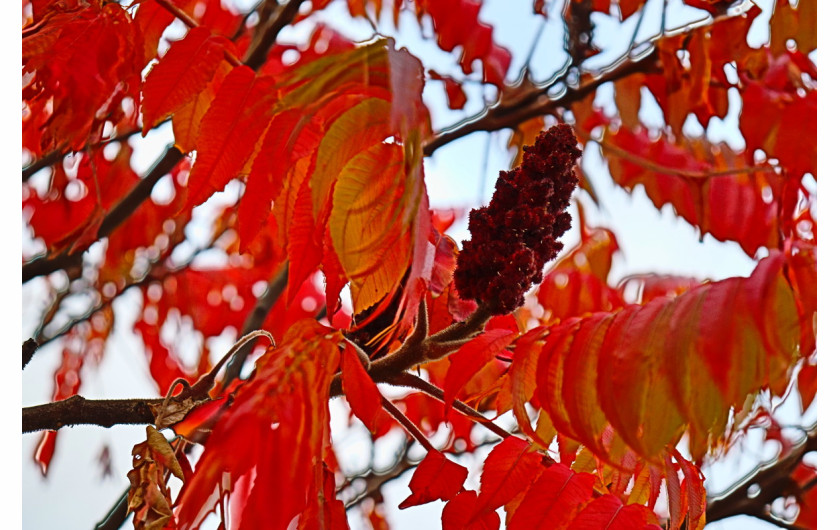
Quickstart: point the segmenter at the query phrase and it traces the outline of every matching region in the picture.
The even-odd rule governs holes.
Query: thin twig
[[[382,404],[384,409],[399,423],[407,430],[410,435],[428,451],[435,451],[436,449],[415,424],[406,416],[391,402],[386,398],[382,396]]]
[[[205,246],[195,249],[188,258],[181,263],[169,269],[161,270],[166,260],[174,249],[174,246],[170,247],[155,260],[151,262],[147,272],[139,279],[125,285],[113,296],[89,308],[83,313],[72,318],[61,327],[50,335],[46,336],[41,333],[36,333],[34,338],[41,347],[66,334],[77,325],[87,321],[97,312],[110,306],[131,288],[143,286],[154,281],[162,281],[169,277],[177,274],[189,267],[197,256],[213,247],[218,239],[225,232],[221,231]]]
[[[63,149],[57,149],[48,153],[41,158],[31,163],[22,170],[22,182],[27,182],[30,177],[39,171],[58,162],[74,151]],[[92,146],[87,145],[78,150],[82,151],[90,147],[99,148],[114,142],[121,142],[143,131],[139,127],[110,138],[101,140]],[[164,123],[171,120],[167,119],[157,124],[152,128],[156,128]]]
[[[126,490],[103,520],[97,524],[94,530],[119,530],[119,529],[127,518],[129,506],[128,501],[129,489]]]
[[[382,472],[375,472],[371,471],[364,475],[352,477],[352,480],[348,480],[348,484],[356,480],[361,479],[365,481],[365,490],[344,502],[345,510],[348,510],[372,495],[375,492],[380,490],[383,485],[401,476],[406,472],[417,466],[419,462],[411,461],[404,455],[396,461],[394,465]]]
[[[256,70],[266,61],[268,52],[274,44],[277,36],[282,28],[292,23],[300,8],[304,0],[289,0],[280,10],[275,9],[271,11],[273,19],[268,19],[265,23],[265,29],[255,37],[242,63]]]
[[[642,21],[644,17],[648,3],[646,0],[642,5],[638,11],[639,13],[639,19],[636,24],[633,32],[631,36],[627,50],[625,53],[628,57],[632,57],[632,52],[635,47],[635,41],[638,35]]]
[[[288,280],[288,260],[281,267],[249,314],[246,318],[239,336],[244,336],[262,327],[268,314],[281,294],[285,291]],[[241,376],[242,368],[246,359],[253,349],[253,345],[240,350],[231,358],[222,383],[224,389],[228,387],[235,379]]]
[[[577,88],[568,88],[560,97],[552,98],[542,94],[542,88],[537,89],[530,98],[524,99],[527,103],[513,107],[496,105],[439,132],[424,145],[424,156],[431,156],[436,150],[445,145],[477,131],[493,131],[511,127],[535,117],[553,113],[558,108],[566,108],[572,103],[582,100],[602,85],[638,72],[648,71],[656,66],[656,54],[650,53],[638,61],[624,61]]]
[[[158,4],[191,29],[199,26],[198,22],[194,20],[191,16],[175,5],[169,0],[155,0]],[[224,52],[225,59],[234,66],[241,66],[242,62],[236,57],[225,47]]]

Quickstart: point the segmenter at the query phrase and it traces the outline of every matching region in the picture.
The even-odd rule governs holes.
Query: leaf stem
[[[629,152],[602,139],[600,140],[594,137],[585,131],[581,130],[575,130],[579,135],[588,141],[592,141],[601,147],[604,151],[609,152],[634,164],[650,171],[667,174],[690,179],[704,179],[727,176],[738,174],[748,174],[762,172],[775,172],[777,169],[770,165],[762,166],[752,166],[740,168],[728,168],[720,170],[706,171],[693,171],[676,168],[666,167],[651,161],[646,158]]]
[[[413,374],[407,373],[403,373],[394,377],[386,382],[398,386],[403,386],[413,388],[429,395],[441,402],[444,402],[444,395],[443,390],[419,377]],[[503,439],[511,436],[511,434],[495,424],[475,409],[464,403],[456,399],[453,403],[453,408],[472,419],[492,432]]]

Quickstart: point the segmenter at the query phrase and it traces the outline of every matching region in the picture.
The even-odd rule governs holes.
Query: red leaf
[[[634,504],[627,506],[623,505],[620,499],[613,495],[605,495],[596,499],[584,508],[573,521],[569,527],[578,530],[655,530],[660,528],[655,514],[648,508],[642,505]]]
[[[298,526],[299,530],[349,530],[345,507],[343,502],[336,499],[335,477],[325,464],[322,464],[323,473],[319,473],[317,469],[313,470],[316,476],[308,497],[309,501],[300,518]]]
[[[619,293],[594,274],[563,268],[556,268],[548,274],[540,285],[538,293],[538,300],[543,307],[551,312],[550,317],[559,321],[571,317],[601,311],[609,311],[625,305]]]
[[[781,165],[787,168],[793,178],[799,178],[805,173],[810,173],[816,176],[816,146],[812,144],[796,147],[798,139],[804,136],[815,137],[817,113],[817,90],[805,90],[797,86],[773,86],[766,78],[761,82],[743,78],[745,88],[742,93],[743,105],[741,116],[741,129],[749,152],[759,149],[763,150],[768,158],[778,158]],[[775,59],[770,59],[772,67],[780,68],[787,83],[789,75],[797,75],[788,71],[794,68],[789,53]],[[798,75],[803,74],[797,66]]]
[[[449,357],[451,365],[447,372],[444,387],[444,400],[447,416],[458,393],[463,387],[481,368],[494,359],[495,355],[505,349],[517,335],[508,329],[497,329],[485,332],[464,345],[454,354]]]
[[[428,438],[433,437],[447,420],[444,416],[444,407],[441,402],[423,393],[414,393],[394,402],[404,404],[406,416],[417,424]],[[471,451],[475,449],[476,443],[471,435],[475,423],[465,415],[459,413],[453,415],[448,420],[447,430],[452,429],[447,444],[443,449],[449,450],[456,445],[463,445],[465,451]]]
[[[376,434],[377,417],[383,414],[382,403],[382,397],[378,390],[376,385],[362,365],[354,345],[345,343],[341,364],[342,374],[342,383],[347,400],[353,412],[373,434]]]
[[[26,100],[23,121],[24,139],[32,139],[23,146],[37,155],[55,149],[81,150],[91,137],[98,139],[106,121],[115,120],[122,115],[121,103],[124,98],[131,98],[135,105],[140,82],[140,74],[143,67],[141,37],[125,7],[115,3],[109,3],[102,7],[95,5],[48,17],[24,37],[22,44],[23,71],[26,81]]]
[[[168,11],[162,6],[155,1],[148,1],[140,2],[134,17],[134,22],[138,29],[144,40],[143,48],[144,52],[144,59],[146,63],[157,56],[159,41],[164,31],[174,20],[174,15]],[[182,7],[183,2],[177,1],[173,3],[179,7]]]
[[[785,257],[775,250],[759,263],[750,278],[732,278],[695,287],[674,298],[660,297],[643,306],[631,306],[611,314],[599,313],[579,320],[571,319],[551,328],[537,366],[537,397],[559,433],[585,443],[598,457],[622,467],[607,450],[601,437],[610,423],[624,442],[650,461],[661,457],[664,448],[677,441],[687,428],[693,457],[699,458],[724,435],[730,407],[738,413],[749,396],[768,386],[774,395],[782,395],[788,386],[791,367],[798,357],[801,326],[810,326],[810,319],[803,319],[795,294],[784,274]]]
[[[226,39],[212,35],[208,29],[200,26],[189,31],[183,39],[174,43],[160,61],[150,71],[143,86],[143,99],[141,105],[143,116],[143,136],[163,118],[198,96],[213,77],[214,73],[224,57]]]
[[[415,3],[418,17],[427,12],[432,19],[440,48],[446,51],[452,51],[458,44],[463,47],[459,64],[466,75],[472,73],[472,62],[477,59],[482,60],[485,81],[501,87],[511,61],[510,52],[492,41],[492,28],[478,20],[478,15],[481,5],[477,0],[459,0],[455,2],[439,0],[429,0]]]
[[[736,153],[724,144],[712,144],[702,139],[684,140],[684,146],[679,146],[664,137],[651,142],[647,129],[641,128],[633,134],[623,127],[615,133],[607,133],[605,152],[613,179],[628,191],[638,184],[643,185],[647,195],[659,209],[669,202],[679,215],[705,233],[710,233],[721,241],[736,240],[749,255],[754,255],[759,247],[777,248],[779,244],[778,227],[778,210],[781,191],[779,178],[771,171],[745,171],[751,165],[744,153]],[[658,167],[643,166],[641,159],[655,162]],[[725,170],[739,170],[730,175],[714,174]],[[613,152],[610,148],[618,148],[621,152]]]
[[[494,511],[487,512],[477,516],[479,520],[474,520],[474,515],[477,505],[477,494],[473,491],[463,491],[445,505],[442,514],[442,526],[443,530],[496,530],[500,527],[501,521],[499,515]]]
[[[435,80],[443,81],[447,99],[447,103],[450,109],[459,110],[463,108],[466,103],[467,99],[466,95],[460,83],[450,76],[439,74],[433,70],[430,70],[430,77]]]
[[[678,452],[674,451],[672,454],[677,461],[684,475],[684,479],[681,485],[681,490],[685,490],[685,499],[687,511],[687,530],[693,530],[705,527],[706,517],[706,491],[703,483],[705,479],[697,466],[683,458]]]
[[[797,388],[800,395],[803,414],[809,408],[816,396],[817,390],[817,366],[805,363],[802,367],[797,378]]]
[[[248,249],[263,226],[271,210],[272,200],[275,204],[275,212],[282,215],[278,215],[280,242],[278,246],[281,251],[285,251],[287,234],[301,183],[305,176],[303,171],[295,171],[298,162],[309,157],[318,146],[318,138],[313,138],[313,129],[318,130],[317,124],[311,124],[295,109],[275,115],[264,137],[259,152],[255,158],[242,199],[240,209],[244,214],[237,217],[238,228],[243,248]]]
[[[430,451],[414,472],[409,484],[412,494],[398,505],[400,510],[438,500],[448,501],[456,496],[461,489],[468,474],[468,470],[446,458],[443,454],[437,451]]]
[[[517,437],[510,436],[494,447],[485,460],[481,478],[481,488],[477,503],[478,508],[473,518],[482,516],[504,505],[530,486],[535,477],[544,470],[542,463],[543,459],[542,455],[534,451],[529,443]]]
[[[438,244],[435,245],[435,257],[430,279],[429,290],[432,296],[439,297],[452,281],[454,269],[456,265],[456,259],[458,250],[457,245],[452,238],[435,230],[434,234]],[[447,326],[449,323],[443,326],[429,331],[434,332]]]
[[[49,466],[54,455],[57,436],[57,431],[50,430],[42,432],[34,453],[34,459],[39,466],[42,476],[46,477],[48,472]]]
[[[593,496],[593,486],[597,479],[595,475],[584,473],[575,473],[562,464],[554,464],[545,471],[528,490],[524,498],[517,508],[507,528],[511,530],[548,530],[566,528],[572,520]]]
[[[266,77],[256,77],[255,72],[246,66],[239,66],[231,71],[226,77],[202,121],[197,142],[197,160],[189,176],[187,206],[191,207],[203,203],[215,192],[223,189],[227,182],[238,175],[252,155],[254,147],[268,125],[276,96],[272,80]]]
[[[206,443],[205,450],[196,466],[193,478],[184,488],[176,516],[180,528],[195,529],[222,499],[222,495],[230,495],[231,513],[242,529],[285,527],[317,497],[328,498],[329,490],[320,474],[312,472],[321,468],[328,445],[329,414],[328,407],[330,382],[339,362],[339,334],[310,320],[302,320],[290,328],[277,348],[266,352],[257,362],[254,375],[238,389],[233,405],[225,411]]]

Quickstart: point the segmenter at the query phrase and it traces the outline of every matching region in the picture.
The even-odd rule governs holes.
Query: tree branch
[[[637,61],[625,60],[597,77],[577,88],[568,88],[561,97],[551,98],[544,94],[544,88],[539,88],[510,104],[498,104],[439,132],[424,147],[424,156],[431,156],[436,150],[445,145],[472,133],[480,131],[490,132],[515,126],[532,118],[552,113],[558,108],[564,108],[585,98],[603,84],[623,78],[634,73],[648,71],[655,67],[658,58],[656,53],[652,52]]]
[[[129,511],[129,505],[128,500],[129,490],[127,489],[103,520],[99,523],[97,525],[94,530],[119,530],[125,520],[127,519]]]
[[[707,523],[739,515],[750,515],[765,520],[770,516],[769,509],[774,500],[799,489],[791,474],[801,461],[804,455],[817,449],[817,431],[815,426],[800,443],[793,447],[787,455],[775,461],[757,467],[739,482],[720,494],[711,498],[707,503],[706,517]],[[751,495],[751,491],[758,487],[758,495]],[[779,525],[782,521],[771,520],[775,524]]]
[[[246,65],[256,70],[266,61],[268,52],[274,44],[277,36],[282,28],[286,26],[292,22],[297,14],[304,0],[290,0],[280,9],[275,9],[271,11],[273,18],[266,19],[265,26],[255,31],[256,35],[249,49],[243,62]]]
[[[32,358],[39,347],[39,344],[35,340],[30,338],[23,342],[22,347],[22,368],[25,368]]]
[[[107,236],[122,223],[149,197],[154,186],[160,179],[171,171],[184,156],[179,149],[172,145],[150,170],[146,177],[141,180],[105,217],[97,233],[96,239],[98,240]],[[26,283],[33,278],[49,274],[58,270],[66,270],[72,267],[81,267],[83,253],[88,249],[84,247],[71,254],[67,251],[52,258],[41,257],[24,264],[22,268],[22,282]]]
[[[39,171],[56,163],[72,152],[72,150],[57,149],[48,153],[41,158],[31,163],[22,170],[22,182],[24,183],[28,181],[30,177]],[[142,129],[138,127],[125,132],[108,139],[104,139],[91,146],[85,146],[78,151],[86,150],[90,147],[99,148],[111,143],[123,141],[138,133],[142,132]],[[152,128],[158,127],[169,120],[164,120]]]
[[[374,382],[386,382],[414,366],[440,359],[457,350],[463,342],[481,332],[491,316],[489,309],[482,304],[464,321],[454,323],[447,328],[431,336],[425,336],[427,332],[427,316],[424,302],[422,303],[418,318],[418,322],[413,332],[397,350],[371,363],[369,373]],[[330,397],[336,397],[343,394],[341,382],[341,373],[334,377],[330,387]]]
[[[415,424],[392,403],[387,398],[383,397],[381,399],[383,407],[396,421],[402,425],[411,436],[413,438],[428,451],[435,451],[434,447],[431,443]]]
[[[30,407],[22,408],[22,432],[27,433],[42,430],[57,430],[63,427],[86,424],[107,427],[120,424],[152,424],[155,419],[153,407],[163,403],[163,399],[130,399],[108,400],[89,400],[77,394],[61,401]]]

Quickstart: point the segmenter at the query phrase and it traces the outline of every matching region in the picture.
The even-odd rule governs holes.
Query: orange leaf
[[[686,491],[687,513],[687,530],[693,530],[704,528],[706,520],[706,491],[703,483],[705,479],[697,466],[683,458],[678,452],[674,451],[673,456],[677,461],[685,477],[680,487]]]
[[[800,328],[811,323],[801,318],[795,295],[783,272],[786,258],[775,250],[760,262],[750,278],[732,278],[691,288],[675,298],[659,297],[644,306],[630,306],[612,314],[599,313],[579,320],[572,319],[551,327],[537,366],[537,397],[559,432],[580,441],[601,458],[621,466],[607,451],[601,436],[611,424],[624,442],[646,459],[659,461],[666,446],[677,441],[687,427],[693,456],[699,459],[723,435],[731,407],[738,413],[751,395],[766,387],[775,395],[783,394],[788,385],[791,369],[799,354]]]
[[[536,343],[545,332],[544,328],[540,327],[532,330],[517,340],[513,355],[510,373],[512,404],[513,411],[521,430],[533,440],[547,447],[550,440],[542,440],[532,428],[530,419],[524,405],[533,397],[536,387],[537,364],[542,345]]]
[[[495,355],[505,349],[512,341],[516,337],[515,333],[507,329],[495,329],[486,332],[471,340],[463,346],[454,354],[449,357],[450,366],[447,372],[444,387],[444,400],[447,418],[454,401],[462,388],[484,366],[494,359]]]
[[[464,467],[453,462],[445,457],[442,453],[433,450],[429,452],[413,473],[409,484],[412,494],[398,505],[400,510],[410,507],[428,503],[439,499],[448,501],[456,496],[461,489],[469,471]]]
[[[223,189],[227,182],[236,177],[253,154],[253,149],[269,123],[271,110],[275,102],[276,94],[273,88],[273,82],[267,77],[256,77],[255,72],[246,66],[239,66],[231,71],[226,77],[201,123],[197,146],[197,159],[189,177],[187,206],[191,207],[203,203],[215,192]]]
[[[394,145],[379,143],[359,153],[345,164],[335,185],[332,212],[328,223],[335,251],[351,284],[354,312],[363,311],[392,291],[402,278],[408,264],[405,258],[411,250],[411,226],[404,223],[409,205],[404,201],[402,149]]]

